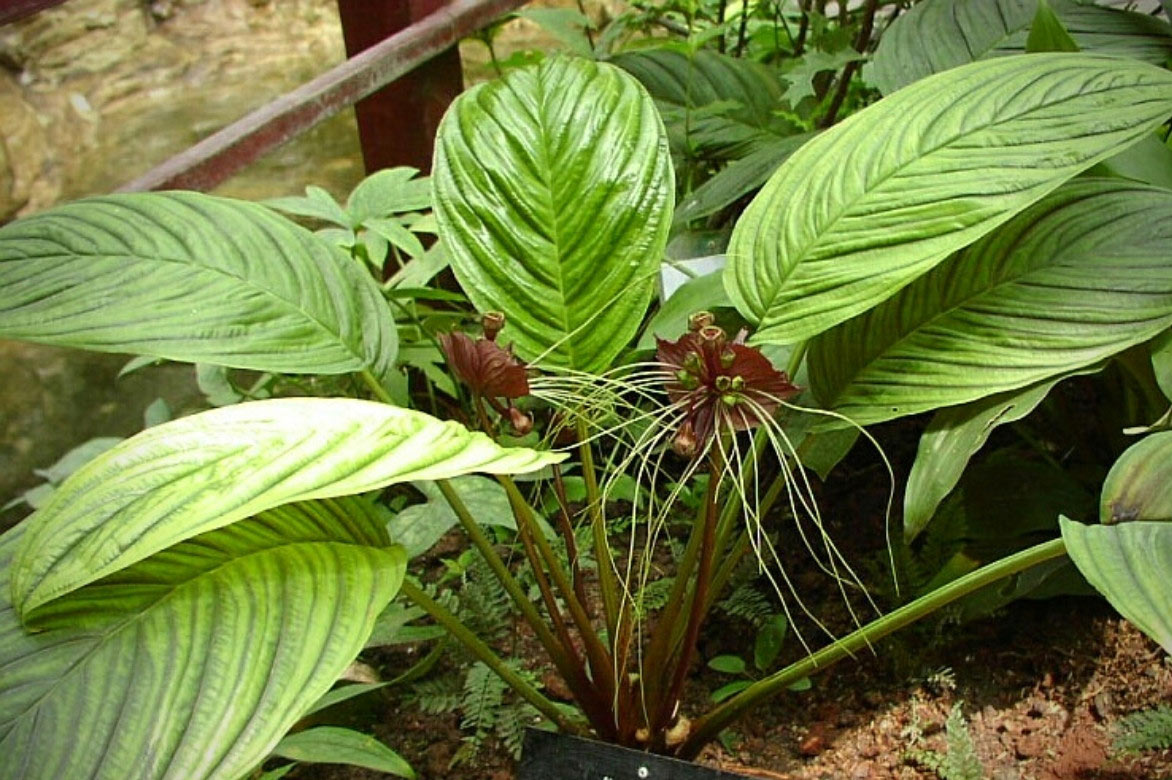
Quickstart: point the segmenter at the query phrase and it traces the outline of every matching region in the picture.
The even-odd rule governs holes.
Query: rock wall
[[[74,0],[0,30],[0,135],[9,151],[7,165],[0,165],[0,215],[37,211],[55,202],[112,189],[342,60],[344,53],[334,0],[171,0],[146,3],[141,0]],[[347,113],[274,153],[226,189],[233,194],[262,197],[298,191],[310,180],[340,191],[349,188],[363,173],[351,114]]]

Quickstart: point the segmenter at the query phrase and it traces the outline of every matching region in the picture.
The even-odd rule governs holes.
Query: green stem
[[[1061,537],[1034,546],[978,569],[860,628],[829,646],[755,683],[696,721],[688,738],[676,752],[683,758],[694,758],[703,747],[735,720],[760,703],[786,689],[789,685],[863,649],[869,647],[882,638],[927,616],[946,605],[992,583],[1064,554],[1065,548]]]
[[[394,405],[394,401],[387,391],[370,371],[369,369],[362,369],[360,375],[363,381],[371,391],[376,398],[385,403]]]
[[[387,686],[395,686],[413,682],[427,675],[435,666],[443,655],[447,648],[450,640],[446,637],[442,637],[424,657],[410,667],[405,671],[388,682]]]
[[[401,592],[414,603],[423,609],[471,652],[475,657],[486,665],[518,694],[565,733],[582,735],[585,731],[581,725],[568,719],[554,703],[542,695],[514,670],[505,663],[451,613],[408,579],[401,584]]]
[[[579,418],[576,424],[583,479],[586,492],[587,507],[589,511],[599,586],[602,599],[608,635],[613,639],[617,634],[616,629],[618,621],[619,603],[619,586],[615,575],[613,559],[607,537],[604,509],[597,480],[594,461],[585,422]]]
[[[436,480],[436,484],[453,510],[469,538],[514,602],[559,670],[566,668],[567,663],[563,650],[527,595],[521,588],[478,525],[457,493],[446,480]]]
[[[786,373],[792,381],[795,376],[807,351],[808,345],[808,341],[803,341],[795,344],[786,367]]]

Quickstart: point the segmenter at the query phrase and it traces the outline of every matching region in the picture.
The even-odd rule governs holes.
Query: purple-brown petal
[[[511,352],[502,348],[499,344],[484,338],[475,340],[460,331],[447,334],[440,334],[438,338],[453,374],[476,394],[489,397],[519,398],[530,394],[525,367],[518,362]]]

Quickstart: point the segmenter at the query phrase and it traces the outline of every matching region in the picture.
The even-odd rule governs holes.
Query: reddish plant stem
[[[701,534],[701,545],[695,584],[683,643],[666,692],[659,703],[658,712],[652,725],[651,733],[654,740],[668,727],[677,707],[696,647],[701,626],[705,617],[716,542],[717,506],[717,497],[721,467],[714,452],[710,457],[710,474],[705,500],[706,509]]]
[[[662,686],[667,676],[667,669],[675,646],[676,626],[681,612],[688,604],[688,587],[701,547],[701,533],[702,517],[698,517],[680,559],[675,580],[665,606],[658,617],[655,629],[644,657],[643,672],[646,699],[656,708],[659,700]]]
[[[552,466],[555,493],[559,505],[558,522],[560,532],[563,537],[570,565],[574,591],[588,617],[593,618],[590,602],[586,595],[584,579],[582,573],[576,539],[569,514],[569,504],[559,463]]]
[[[548,541],[537,527],[530,508],[510,477],[499,474],[498,479],[505,489],[519,527],[529,528],[529,538],[541,555],[533,565],[538,569],[542,560],[548,569],[561,597],[567,606],[576,628],[583,642],[592,673],[595,687],[604,702],[613,701],[615,686],[611,657],[596,633],[584,608],[577,598]],[[611,712],[610,723],[612,728],[616,719]]]
[[[544,571],[542,561],[533,539],[534,531],[525,513],[514,510],[518,531],[525,555],[529,563],[543,601],[557,636],[562,645],[566,658],[565,681],[600,737],[607,740],[614,740],[617,736],[614,716],[595,684],[590,681],[583,672],[584,667]]]
[[[809,28],[809,20],[810,4],[811,0],[802,0],[800,5],[801,19],[797,39],[794,45],[794,56],[799,57],[803,54]]]

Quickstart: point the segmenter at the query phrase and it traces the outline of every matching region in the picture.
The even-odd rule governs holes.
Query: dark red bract
[[[489,398],[501,398],[514,399],[529,395],[530,391],[526,370],[509,349],[503,348],[493,340],[486,338],[474,339],[461,331],[438,335],[439,340],[453,374],[475,394]]]
[[[745,430],[761,424],[763,415],[772,416],[782,402],[798,394],[801,389],[792,383],[785,372],[777,370],[759,350],[741,343],[743,335],[729,343],[724,331],[704,318],[698,317],[692,319],[699,326],[674,342],[658,338],[657,359],[671,372],[664,386],[670,400],[685,411],[686,416],[676,436],[674,447],[679,454],[690,457],[711,438],[718,427],[723,425],[735,430]]]

